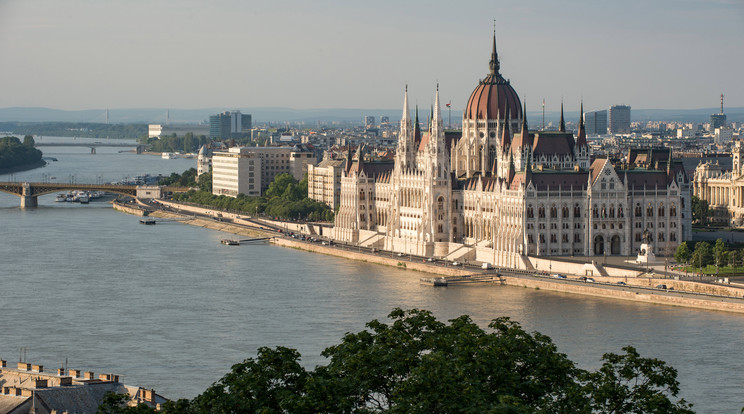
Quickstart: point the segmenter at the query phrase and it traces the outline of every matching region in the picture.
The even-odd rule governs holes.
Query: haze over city
[[[404,86],[408,84],[411,102],[429,108],[438,81],[442,99],[460,110],[478,80],[487,74],[494,22],[502,73],[517,87],[530,110],[537,110],[545,98],[547,110],[557,110],[562,98],[573,111],[583,95],[586,110],[599,109],[618,103],[640,108],[681,109],[717,107],[720,93],[726,94],[726,107],[744,106],[744,84],[741,80],[744,3],[738,0],[680,0],[607,2],[565,1],[471,1],[349,2],[340,0],[251,2],[224,0],[211,2],[181,1],[4,0],[0,2],[0,53],[6,62],[0,84],[0,107],[47,107],[65,110],[150,107],[191,108],[217,107],[362,108],[400,108]]]

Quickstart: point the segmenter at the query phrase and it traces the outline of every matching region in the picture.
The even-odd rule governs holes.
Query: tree
[[[712,255],[709,243],[705,242],[699,242],[695,244],[695,248],[692,254],[691,261],[693,265],[697,265],[701,269],[711,263],[712,259]]]
[[[677,396],[680,390],[676,370],[658,359],[646,358],[641,358],[636,349],[630,346],[625,346],[625,355],[606,354],[602,357],[604,364],[598,371],[587,375],[587,386],[592,387],[589,391],[591,398],[592,411],[604,413],[692,413],[691,406],[683,398],[676,403],[671,401],[667,396]]]
[[[35,141],[32,135],[25,135],[24,137],[23,144],[24,146],[29,147],[34,147],[35,145]]]
[[[699,198],[693,195],[691,204],[693,220],[701,224],[705,224],[710,214],[709,205],[708,201]]]
[[[266,192],[266,197],[281,197],[285,192],[290,185],[297,185],[297,181],[294,177],[287,173],[283,173],[275,176],[274,180],[269,186]]]
[[[674,259],[679,263],[689,263],[691,253],[687,244],[687,242],[682,242],[678,247],[674,255]]]
[[[720,266],[724,261],[725,257],[724,256],[726,252],[726,247],[722,239],[718,237],[713,248],[713,252],[714,260],[717,272]]]
[[[690,405],[683,400],[673,401],[680,391],[676,371],[658,359],[642,358],[634,348],[625,346],[623,355],[604,354],[602,367],[594,373],[578,369],[544,334],[526,332],[519,324],[504,317],[493,320],[486,332],[465,315],[445,323],[437,321],[429,311],[394,309],[390,314],[390,325],[373,319],[362,332],[346,334],[340,343],[323,351],[329,362],[308,372],[299,364],[300,354],[295,350],[283,347],[258,349],[258,355],[233,366],[231,371],[193,400],[180,400],[165,404],[164,413],[445,413],[641,413],[691,413]],[[114,409],[102,412],[115,414],[136,413],[114,401]]]

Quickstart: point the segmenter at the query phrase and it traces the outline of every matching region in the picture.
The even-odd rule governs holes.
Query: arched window
[[[610,218],[614,218],[615,216],[615,209],[614,205],[610,205],[609,216]]]
[[[529,205],[527,209],[527,217],[530,218],[534,218],[534,213],[532,205]]]
[[[593,205],[592,214],[594,218],[599,218],[599,212],[597,204],[595,204]]]
[[[635,209],[635,216],[637,217],[641,217],[642,215],[642,210],[640,204],[641,203],[637,203]]]
[[[672,217],[676,217],[676,206],[673,202],[670,206],[669,216],[670,215]]]
[[[663,217],[665,216],[665,212],[663,203],[661,203],[658,208],[658,215],[659,217]]]
[[[538,209],[538,214],[539,218],[545,218],[545,210],[544,206],[540,205]]]
[[[557,209],[555,205],[552,205],[550,210],[550,214],[551,218],[557,218]]]
[[[621,205],[619,205],[618,210],[618,218],[622,218],[624,217],[623,206]]]
[[[649,217],[653,217],[653,207],[651,203],[648,203],[646,211],[646,216]]]
[[[568,218],[569,216],[569,210],[567,206],[563,206],[562,211],[562,217],[564,218]]]
[[[581,209],[578,203],[576,203],[574,207],[574,217],[576,218],[580,218],[581,216]]]

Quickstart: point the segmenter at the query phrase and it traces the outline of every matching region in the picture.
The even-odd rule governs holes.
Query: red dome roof
[[[508,113],[509,118],[514,119],[522,119],[522,106],[518,95],[507,80],[503,78],[499,72],[500,65],[496,51],[495,36],[490,64],[490,74],[483,80],[479,82],[479,84],[472,93],[465,108],[464,118],[469,120],[506,119]]]

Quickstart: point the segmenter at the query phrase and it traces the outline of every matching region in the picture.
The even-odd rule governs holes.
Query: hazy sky
[[[720,93],[726,94],[726,106],[744,106],[744,0],[421,0],[253,0],[0,0],[0,56],[3,61],[0,82],[0,107],[39,106],[61,109],[133,108],[138,107],[185,108],[222,107],[232,109],[267,106],[298,108],[358,108],[391,109],[401,107],[404,86],[408,83],[411,103],[428,109],[438,80],[443,104],[451,100],[453,108],[461,109],[479,80],[487,74],[494,18],[501,69],[531,110],[537,110],[545,97],[547,110],[557,109],[561,99],[575,112],[582,95],[588,111],[626,103],[635,108],[687,109],[718,106]]]

